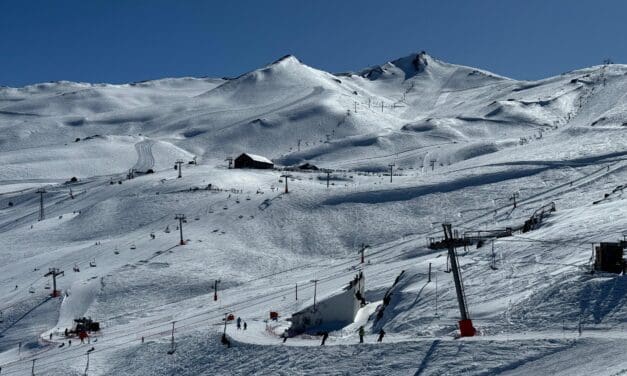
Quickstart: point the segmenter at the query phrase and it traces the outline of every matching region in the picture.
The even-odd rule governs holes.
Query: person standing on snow
[[[324,346],[327,339],[328,339],[329,333],[325,331],[323,334],[322,339],[321,346]]]
[[[382,340],[385,334],[386,334],[384,330],[381,328],[379,332],[379,336],[377,340],[377,342],[382,342]]]
[[[286,329],[281,336],[283,337],[283,343],[285,343],[288,337],[288,330]]]
[[[241,321],[242,321],[240,317],[238,317],[237,320],[237,328],[238,330],[241,329]]]
[[[365,333],[364,327],[362,326],[361,325],[358,331],[359,336],[360,338],[360,342],[358,343],[362,343],[365,341],[363,341]]]
[[[243,330],[247,330],[247,324],[245,321],[243,325]]]

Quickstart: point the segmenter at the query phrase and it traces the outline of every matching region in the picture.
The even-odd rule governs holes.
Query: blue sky
[[[19,86],[37,82],[64,80],[118,83],[177,76],[235,76],[266,64],[286,54],[294,54],[308,65],[333,72],[354,70],[388,61],[421,50],[448,62],[474,66],[517,79],[536,79],[558,74],[573,69],[598,64],[606,57],[620,64],[627,62],[627,29],[624,23],[627,7],[626,1],[540,0],[379,1],[303,0],[214,1],[66,0],[0,0],[0,85]]]

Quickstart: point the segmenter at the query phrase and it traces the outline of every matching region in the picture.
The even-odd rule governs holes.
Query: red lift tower
[[[451,228],[451,224],[443,224],[443,226],[445,241],[448,247],[449,260],[451,264],[459,307],[461,315],[461,319],[459,322],[460,333],[461,337],[468,337],[476,335],[476,330],[473,325],[468,313],[462,279],[455,249],[455,242],[456,240],[453,236]]]

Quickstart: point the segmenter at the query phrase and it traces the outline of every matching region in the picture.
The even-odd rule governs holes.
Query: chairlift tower
[[[44,194],[48,192],[44,189],[46,188],[40,188],[35,192],[38,193],[40,196],[40,200],[39,217],[38,221],[41,221],[45,219],[44,208]]]
[[[461,320],[459,321],[460,333],[462,337],[474,336],[476,332],[470,319],[465,300],[465,293],[463,288],[463,284],[455,250],[455,240],[451,228],[451,224],[442,224],[446,243],[448,247],[448,252],[456,290],[457,298],[461,316]]]
[[[393,169],[395,165],[395,163],[391,163],[388,165],[390,169],[390,183],[392,183],[393,179]]]
[[[285,179],[285,189],[284,193],[289,193],[288,186],[288,180],[292,175],[285,173],[287,174],[283,174],[279,177],[281,177]]]
[[[328,189],[330,186],[330,180],[331,170],[327,170],[329,169],[325,170],[326,176],[327,174],[326,179],[326,183]]]
[[[178,167],[178,177],[176,178],[182,178],[182,164],[185,162],[181,159],[177,159],[175,163]]]
[[[60,291],[57,290],[56,277],[64,275],[64,272],[57,268],[49,268],[49,271],[43,276],[46,277],[51,276],[53,281],[53,289],[51,293],[51,297],[56,297],[60,296]]]
[[[518,192],[514,192],[510,198],[510,199],[508,200],[513,201],[513,207],[514,209],[517,208],[517,201],[516,201],[519,196],[519,194]]]
[[[180,241],[179,245],[185,245],[185,242],[183,236],[183,223],[186,219],[186,216],[183,214],[176,214],[175,217],[179,222],[180,237]]]
[[[217,290],[218,292],[218,284],[222,281],[218,280],[215,280],[214,283],[214,301],[217,301],[218,299]]]
[[[363,264],[365,263],[365,252],[366,248],[369,248],[370,246],[364,243],[362,243],[359,251],[361,256],[360,259],[360,263]]]

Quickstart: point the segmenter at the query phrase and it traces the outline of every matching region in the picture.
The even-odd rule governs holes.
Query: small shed
[[[596,248],[594,269],[598,271],[602,271],[620,274],[624,270],[623,251],[623,243],[611,243],[603,242],[598,246]]]
[[[271,169],[275,167],[272,161],[265,157],[253,154],[247,153],[243,153],[234,160],[234,168],[244,168],[267,169]]]

